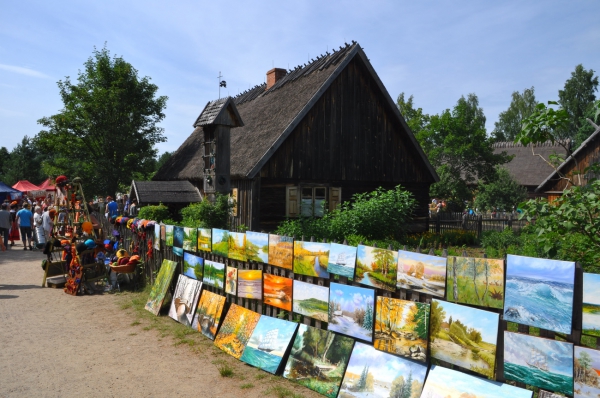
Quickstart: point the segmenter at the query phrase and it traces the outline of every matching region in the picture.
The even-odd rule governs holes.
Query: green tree
[[[417,310],[413,317],[411,321],[416,325],[413,331],[415,332],[420,339],[427,339],[427,335],[429,326],[427,321],[428,319],[428,309],[426,304],[416,303]]]
[[[500,113],[496,122],[494,129],[491,133],[494,141],[513,141],[518,134],[520,133],[523,120],[530,116],[533,112],[537,103],[535,98],[534,87],[529,88],[531,89],[525,89],[522,94],[517,91],[512,92],[512,99],[508,109]]]
[[[430,332],[430,338],[431,342],[435,341],[435,337],[437,333],[441,330],[441,325],[443,322],[446,314],[445,311],[438,301],[433,301],[431,305],[430,320],[431,329]]]
[[[231,209],[233,205],[229,200],[229,196],[218,193],[217,192],[214,203],[210,202],[206,197],[200,202],[191,204],[180,211],[183,219],[182,224],[187,227],[213,228],[228,229]]]
[[[3,173],[4,182],[8,185],[13,185],[20,180],[28,180],[36,185],[46,179],[41,167],[42,160],[44,157],[40,151],[36,140],[25,136],[17,146],[11,151],[9,156],[4,156]]]
[[[527,190],[516,181],[504,167],[500,166],[496,168],[495,176],[487,183],[480,181],[478,185],[475,201],[475,206],[481,210],[488,210],[497,209],[509,211],[517,206],[521,202],[527,198]]]
[[[82,177],[86,190],[91,193],[114,194],[120,184],[127,184],[137,175],[145,176],[154,171],[156,150],[154,145],[167,140],[158,124],[165,116],[163,112],[166,106],[167,96],[156,96],[158,89],[147,77],[139,78],[137,69],[120,57],[111,57],[108,48],[99,50],[95,49],[92,56],[86,62],[75,83],[68,77],[58,82],[63,109],[53,116],[41,118],[38,123],[45,127],[38,135],[40,147],[49,157],[43,164],[43,170],[50,175],[63,174]]]
[[[401,93],[397,99],[397,106],[401,114],[414,134],[416,135],[426,128],[430,120],[430,116],[423,112],[422,108],[414,108],[414,99],[412,95],[405,101],[405,94]]]
[[[7,165],[10,158],[10,153],[6,147],[1,147],[0,150],[0,181],[2,181],[6,183],[5,172],[5,166]]]
[[[583,369],[583,381],[585,384],[587,377],[587,372],[589,368],[590,368],[592,363],[592,359],[590,355],[586,352],[582,351],[577,359],[580,365]]]
[[[362,327],[368,331],[372,331],[373,327],[373,310],[371,306],[372,305],[367,305],[365,312],[363,323]]]
[[[558,91],[559,103],[569,116],[569,122],[567,126],[559,130],[561,140],[567,138],[575,139],[578,134],[584,139],[595,130],[585,122],[585,117],[596,99],[595,93],[599,83],[598,76],[594,76],[594,70],[591,69],[587,70],[580,63],[571,74],[571,77],[565,82],[564,89]],[[577,141],[577,146],[581,143]],[[584,135],[587,131],[587,136]]]

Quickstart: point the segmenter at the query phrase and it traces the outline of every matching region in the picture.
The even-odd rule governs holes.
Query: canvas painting
[[[501,259],[495,259],[449,256],[447,264],[447,300],[455,302],[500,309],[503,309],[504,289],[504,261]]]
[[[295,312],[321,321],[328,322],[329,296],[329,288],[300,281],[294,279],[293,284],[293,312]]]
[[[165,228],[165,238],[166,246],[171,247],[173,246],[174,230],[174,226],[172,225],[166,225]]]
[[[298,274],[316,277],[329,278],[329,274],[327,269],[330,245],[329,243],[310,242],[294,241],[294,248],[293,272]]]
[[[424,389],[421,395],[422,398],[528,398],[532,398],[533,392],[528,390],[497,382],[469,375],[458,371],[445,368],[441,366],[432,365],[426,380]]]
[[[353,347],[354,339],[320,329],[300,324],[295,338],[283,373],[284,377],[330,398],[334,398],[337,396],[344,372]]]
[[[538,398],[564,398],[564,395],[551,392],[540,389],[539,391],[538,389]],[[574,396],[577,397],[577,395]]]
[[[228,237],[228,257],[231,259],[241,261],[246,261],[247,259],[245,248],[246,246],[246,237],[245,233],[229,232]]]
[[[600,351],[591,349],[586,347],[575,346],[574,374],[575,378],[574,393],[574,398],[595,398],[600,397]]]
[[[556,260],[542,259],[512,255],[507,255],[507,263],[504,314],[504,320],[519,323],[566,334],[570,334],[572,329],[573,299],[574,287],[575,263]]]
[[[155,315],[158,315],[164,299],[167,290],[171,282],[177,263],[177,262],[165,259],[164,259],[162,263],[149,296],[149,298],[144,308]]]
[[[197,228],[197,244],[198,250],[210,252],[212,245],[212,230],[209,228]]]
[[[201,296],[194,319],[192,327],[197,330],[213,341],[219,326],[223,309],[226,301],[225,297],[211,292],[207,290],[203,290]]]
[[[260,314],[249,310],[235,304],[231,304],[220,329],[215,339],[215,345],[230,355],[238,359],[242,356],[244,350],[261,316]]]
[[[415,360],[425,362],[427,358],[427,351],[429,328],[429,319],[430,305],[426,303],[415,302],[406,300],[377,296],[374,344],[376,349]]]
[[[371,342],[373,341],[373,336],[375,313],[375,291],[371,289],[352,286],[332,282],[330,285],[329,312],[329,319],[328,328],[329,330]]]
[[[446,276],[446,258],[400,250],[398,256],[397,287],[442,298],[445,296]]]
[[[265,233],[254,232],[248,231],[246,234],[246,252],[247,260],[265,263],[269,263],[269,235]]]
[[[292,270],[293,264],[293,239],[294,238],[270,234],[268,242],[269,246],[269,264],[290,270]]]
[[[263,303],[288,311],[292,311],[292,301],[293,279],[265,273],[264,275],[263,294]]]
[[[427,371],[427,365],[394,356],[377,350],[372,346],[356,341],[340,389],[339,398],[356,398],[371,397],[375,398],[404,397],[419,397],[424,384]]]
[[[262,270],[254,270],[238,269],[238,297],[245,298],[262,300]]]
[[[255,328],[246,346],[240,359],[244,362],[270,373],[275,374],[280,366],[284,356],[291,342],[298,325],[297,323],[291,322],[285,320],[262,315]]]
[[[228,247],[229,235],[229,231],[225,230],[217,229],[212,229],[212,253],[225,257],[227,257],[229,251]]]
[[[183,249],[189,251],[196,251],[197,233],[197,228],[193,228],[185,227],[182,229],[184,230],[183,245]]]
[[[225,264],[212,261],[208,260],[205,260],[203,279],[203,282],[208,285],[216,287],[222,289],[224,288]]]
[[[343,276],[352,279],[354,275],[356,263],[357,251],[357,247],[340,244],[332,243],[330,245],[330,251],[328,260],[327,271],[332,274]]]
[[[183,244],[184,232],[183,227],[175,226],[174,225],[173,232],[173,252],[174,254],[179,256],[183,256]]]
[[[203,271],[204,259],[200,257],[184,251],[183,259],[184,271],[184,275],[185,275],[194,279],[201,280],[203,279]]]
[[[355,280],[359,283],[372,287],[390,291],[396,291],[398,257],[395,251],[359,245],[357,249],[356,276]]]
[[[583,276],[583,304],[582,327],[582,332],[585,334],[600,337],[600,274],[584,273]]]
[[[431,304],[430,319],[430,351],[433,358],[448,362],[484,375],[488,377],[493,377],[494,373],[496,354],[497,337],[499,318],[498,314],[461,305],[433,299]]]
[[[504,331],[504,375],[507,380],[519,381],[530,385],[569,395],[573,395],[573,343],[548,339]]]
[[[160,239],[161,225],[159,224],[155,224],[154,227],[154,235],[153,248],[156,250],[160,250]]]
[[[163,241],[167,240],[166,239],[166,225],[162,224],[160,224],[160,239]]]
[[[238,283],[237,285],[238,275],[238,269],[234,267],[226,266],[225,287],[225,293],[235,295],[237,295],[237,289]]]
[[[178,281],[175,290],[168,315],[173,319],[187,326],[191,326],[200,294],[202,282],[188,277],[184,275],[179,275]]]

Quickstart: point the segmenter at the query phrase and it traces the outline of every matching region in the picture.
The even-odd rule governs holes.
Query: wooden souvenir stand
[[[63,248],[52,248],[45,263],[42,287],[46,286],[56,288],[62,288],[66,282],[66,261],[62,257]]]

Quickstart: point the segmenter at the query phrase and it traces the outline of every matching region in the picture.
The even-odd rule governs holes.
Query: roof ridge
[[[526,145],[526,147],[562,147],[562,145],[569,146],[573,143],[571,139],[565,139],[563,140],[556,140],[554,141],[548,140],[542,143],[538,143],[534,144],[530,143]],[[499,141],[492,144],[492,148],[510,148],[525,147],[522,143],[518,142],[508,141]]]

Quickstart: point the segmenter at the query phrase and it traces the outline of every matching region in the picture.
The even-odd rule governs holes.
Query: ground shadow
[[[36,289],[40,289],[43,288],[39,285],[8,285],[0,284],[0,290],[19,290]]]
[[[0,295],[0,299],[12,299],[17,298],[20,296],[14,295]]]

